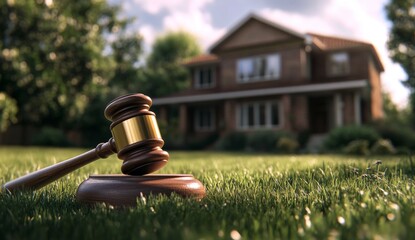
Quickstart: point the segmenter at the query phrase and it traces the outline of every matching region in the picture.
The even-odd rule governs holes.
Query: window
[[[237,62],[237,81],[243,83],[248,82],[268,80],[274,79],[278,79],[280,76],[280,70],[281,66],[280,55],[275,53],[276,54],[265,55],[247,58],[239,59]]]
[[[195,109],[194,116],[194,122],[195,130],[198,131],[210,131],[215,130],[215,113],[214,108],[202,108],[198,109]]]
[[[210,88],[214,87],[215,83],[215,72],[213,68],[211,67],[202,67],[204,68],[199,68],[195,69],[194,74],[196,75],[194,76],[195,82],[195,88],[199,89]]]
[[[237,110],[237,127],[240,129],[248,129],[271,128],[280,127],[280,118],[281,116],[280,111],[279,102],[273,101],[265,101],[263,102],[255,102],[245,103],[238,105]]]
[[[344,75],[348,74],[350,69],[349,64],[349,57],[347,53],[343,52],[338,52],[340,53],[334,53],[329,56],[328,65],[328,75],[333,76],[337,76]]]

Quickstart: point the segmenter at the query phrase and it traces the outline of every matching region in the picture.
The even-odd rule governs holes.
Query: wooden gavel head
[[[155,115],[152,111],[148,111],[153,102],[148,96],[141,94],[129,94],[117,98],[109,103],[105,110],[105,117],[112,122],[110,127],[119,159],[124,160],[121,169],[124,174],[133,175],[144,175],[155,171],[163,167],[167,162],[169,158],[169,154],[161,149],[164,143],[159,130]]]

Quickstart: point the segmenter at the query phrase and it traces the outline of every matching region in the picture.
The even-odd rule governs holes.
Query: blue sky
[[[121,4],[123,13],[125,16],[135,17],[135,21],[129,31],[139,33],[144,37],[145,50],[150,51],[153,40],[167,31],[185,30],[193,33],[198,39],[202,47],[206,50],[232,27],[252,12],[300,33],[311,32],[360,40],[372,43],[376,48],[385,67],[385,72],[381,75],[383,89],[392,94],[392,99],[400,106],[406,106],[408,97],[408,90],[399,82],[407,77],[399,65],[393,63],[388,56],[386,45],[389,29],[391,24],[387,21],[384,10],[384,5],[389,1],[385,0],[294,0],[110,0],[110,3]]]

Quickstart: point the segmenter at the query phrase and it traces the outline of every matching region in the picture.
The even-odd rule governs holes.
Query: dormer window
[[[276,53],[272,54],[264,55],[252,57],[239,59],[237,62],[237,82],[244,83],[257,81],[274,80],[279,79],[280,75],[281,64],[280,55]]]
[[[213,67],[199,67],[194,70],[195,88],[198,89],[202,89],[211,88],[215,86],[215,71]]]
[[[350,71],[349,56],[346,52],[336,52],[338,53],[333,53],[329,55],[328,64],[328,75],[331,76],[341,76],[349,74]]]

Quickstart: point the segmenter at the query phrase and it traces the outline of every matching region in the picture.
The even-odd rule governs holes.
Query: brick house
[[[178,129],[182,135],[190,139],[198,138],[212,134],[222,135],[231,131],[276,130],[283,130],[295,133],[307,130],[313,134],[323,134],[335,127],[350,124],[363,124],[382,117],[382,104],[380,74],[384,69],[375,48],[370,43],[311,33],[301,34],[255,15],[250,15],[233,28],[210,48],[209,53],[191,58],[183,64],[189,69],[191,80],[191,88],[176,94],[153,100],[159,119],[168,121],[169,110],[175,108],[178,115]]]

